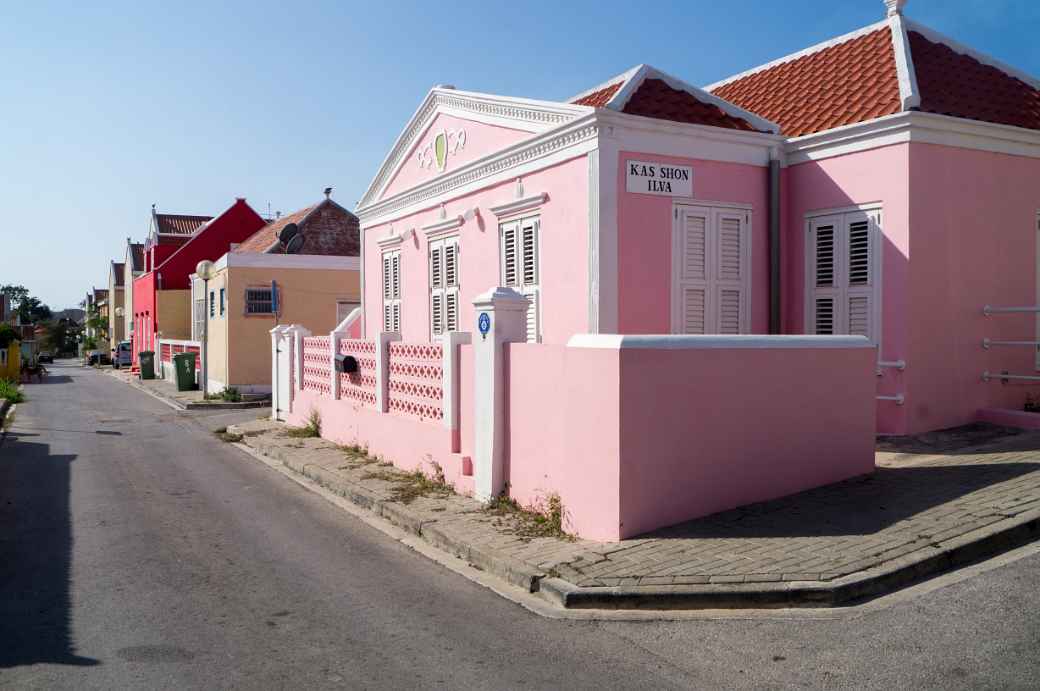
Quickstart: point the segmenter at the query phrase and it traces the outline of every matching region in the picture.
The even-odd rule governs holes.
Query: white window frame
[[[401,298],[402,290],[402,278],[401,253],[399,249],[382,251],[381,258],[381,277],[383,302],[382,323],[384,332],[395,332],[400,333],[403,302]]]
[[[499,240],[500,278],[502,286],[509,287],[526,296],[531,302],[526,321],[527,326],[533,324],[533,329],[527,329],[527,342],[531,343],[542,342],[541,257],[541,235],[540,214],[533,214],[502,220],[499,225]],[[516,233],[516,263],[513,280],[507,279],[506,253],[506,239],[509,232]],[[525,258],[523,250],[523,236],[528,230],[532,235],[532,259]],[[527,279],[529,272],[533,280]],[[533,270],[527,263],[533,264]]]
[[[430,335],[434,338],[448,332],[459,330],[459,316],[460,306],[459,295],[461,282],[460,269],[460,246],[458,234],[428,241],[428,266],[429,296],[428,300]],[[447,256],[449,249],[454,252],[454,282],[449,281]],[[441,324],[437,323],[435,316],[435,303],[439,298],[441,313]],[[454,300],[454,315],[452,319],[449,309],[449,303]],[[439,257],[439,268],[434,261],[435,257]]]
[[[704,281],[706,302],[717,307],[712,309],[706,304],[705,321],[706,334],[717,334],[719,330],[717,305],[718,299],[716,295],[723,286],[716,277],[712,265],[717,255],[717,237],[720,218],[724,216],[740,216],[743,220],[741,247],[742,277],[740,281],[741,301],[739,334],[751,334],[752,296],[752,257],[753,221],[752,206],[744,204],[682,201],[673,202],[672,262],[671,267],[671,332],[675,334],[685,334],[684,327],[682,293],[682,264],[685,259],[685,250],[682,246],[682,229],[680,225],[684,211],[700,212],[707,217],[705,252],[707,262]]]
[[[812,211],[805,215],[805,240],[803,256],[804,275],[804,333],[815,334],[816,298],[819,291],[816,286],[816,251],[813,232],[815,225],[831,222],[841,231],[835,233],[835,287],[831,289],[835,297],[835,335],[847,335],[847,311],[848,297],[857,293],[871,295],[871,324],[869,341],[878,348],[879,357],[883,331],[882,312],[882,279],[884,224],[883,206],[879,203],[870,203],[841,208]],[[848,225],[859,220],[867,220],[869,224],[869,286],[852,288],[847,285],[848,254],[844,249],[847,245]]]

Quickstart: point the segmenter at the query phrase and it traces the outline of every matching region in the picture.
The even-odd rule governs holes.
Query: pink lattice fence
[[[303,375],[303,389],[313,391],[321,395],[331,396],[331,362],[330,339],[326,337],[312,337],[304,338],[302,347]]]
[[[339,342],[339,354],[354,357],[358,364],[358,371],[353,373],[340,373],[340,397],[358,402],[367,407],[375,408],[376,402],[376,345],[373,341],[346,339]]]
[[[442,346],[437,343],[414,343],[390,342],[388,360],[388,410],[426,421],[439,421],[443,419],[443,379]]]

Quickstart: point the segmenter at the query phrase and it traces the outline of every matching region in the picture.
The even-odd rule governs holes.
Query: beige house
[[[109,349],[114,351],[118,343],[125,339],[125,327],[124,316],[125,312],[124,279],[124,263],[112,261],[110,265],[108,284],[109,307],[108,312],[108,333]]]
[[[270,330],[279,325],[298,324],[318,334],[331,332],[361,302],[358,222],[353,214],[327,198],[320,203],[272,222],[215,262],[214,276],[207,283],[192,275],[192,303],[194,307],[191,340],[202,342],[207,362],[207,391],[213,394],[232,387],[244,393],[268,393],[271,389],[271,361]],[[279,240],[286,228],[304,238],[288,248]],[[286,253],[286,249],[295,250],[299,253]]]

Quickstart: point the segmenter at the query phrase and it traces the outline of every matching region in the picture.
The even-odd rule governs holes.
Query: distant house
[[[123,318],[124,340],[132,340],[134,326],[133,313],[133,286],[134,280],[144,274],[144,243],[134,243],[128,236],[124,253],[123,268]]]
[[[108,330],[109,349],[115,349],[116,345],[125,338],[124,273],[125,266],[123,262],[110,261],[109,270],[108,289],[109,301],[108,317],[109,321]]]
[[[20,376],[20,344],[19,340],[15,339],[6,344],[0,343],[0,379],[14,380],[17,381]]]
[[[142,350],[156,350],[158,338],[188,339],[192,330],[190,276],[200,260],[215,260],[228,251],[233,244],[242,242],[264,226],[265,222],[246,202],[245,198],[240,198],[218,217],[157,214],[153,208],[149,236],[143,248],[144,270],[141,276],[134,279],[132,300],[133,338],[132,350],[134,363]]]
[[[328,194],[321,202],[271,222],[216,261],[216,276],[206,284],[193,276],[193,301],[204,318],[194,325],[193,340],[201,340],[203,327],[207,328],[208,390],[213,393],[229,387],[252,393],[270,391],[271,366],[270,329],[281,324],[299,324],[316,334],[329,333],[360,304],[360,231],[357,217],[333,201]],[[279,240],[280,235],[295,224],[297,239],[287,246]]]

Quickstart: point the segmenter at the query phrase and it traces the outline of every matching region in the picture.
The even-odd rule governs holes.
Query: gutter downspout
[[[768,210],[769,222],[769,299],[770,303],[769,318],[769,334],[781,334],[781,255],[780,232],[781,221],[780,198],[780,179],[781,169],[780,152],[778,148],[773,148],[770,153],[769,172],[769,206]]]

